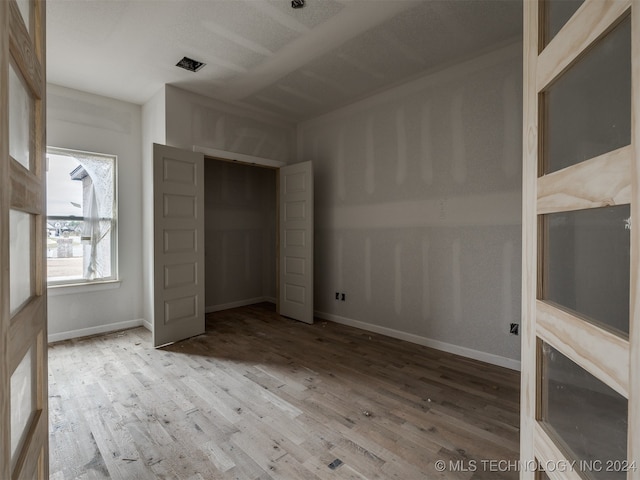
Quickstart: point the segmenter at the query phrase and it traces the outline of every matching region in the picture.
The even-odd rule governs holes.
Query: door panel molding
[[[619,149],[555,172],[543,176],[538,179],[537,192],[537,214],[544,214],[561,212],[616,205],[629,204],[631,200],[631,178],[629,174],[633,156],[631,145]]]
[[[43,296],[33,296],[21,309],[13,318],[9,329],[8,336],[11,346],[11,354],[9,360],[11,374],[20,362],[31,345],[33,344],[33,340],[41,330],[41,326],[38,319],[45,315],[46,304],[44,300]]]
[[[18,66],[25,80],[35,96],[43,99],[45,87],[43,69],[36,52],[37,48],[25,26],[22,21],[22,17],[16,2],[14,1],[9,1],[10,19],[10,51]],[[37,0],[36,4],[42,3]]]
[[[577,316],[571,314],[542,301],[537,300],[537,336],[555,348],[596,377],[600,379],[623,396],[628,397],[629,389],[629,342],[617,335],[599,327]],[[598,345],[598,349],[592,349],[593,345]]]
[[[11,194],[11,201],[12,207],[28,213],[35,214],[39,213],[44,200],[44,190],[43,185],[36,173],[27,170],[21,165],[16,162],[11,162],[10,171],[11,182],[16,188],[12,189]]]

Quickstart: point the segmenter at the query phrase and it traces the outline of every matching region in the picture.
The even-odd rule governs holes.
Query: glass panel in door
[[[547,236],[545,253],[546,259],[544,270],[542,299],[556,303],[596,322],[614,329],[623,336],[627,336],[629,331],[630,253],[630,205],[623,205],[611,207],[556,213],[543,216]]]
[[[19,73],[15,69],[10,63],[9,75],[9,155],[26,168],[30,170],[32,114],[34,104],[33,100],[20,77]]]
[[[12,316],[19,311],[22,305],[32,296],[33,290],[31,254],[32,230],[32,226],[33,220],[30,214],[16,210],[10,210],[10,287],[10,313]]]
[[[547,0],[542,2],[544,23],[544,47],[550,42],[584,2],[584,0]]]
[[[543,156],[544,173],[550,173],[630,144],[631,132],[631,23],[629,15],[594,46],[543,93]]]
[[[541,391],[543,400],[541,404],[541,419],[556,433],[559,445],[569,450],[569,458],[578,460],[577,469],[587,478],[607,480],[626,479],[626,474],[621,464],[627,459],[627,430],[628,400],[616,392],[548,344],[542,343],[542,366]]]
[[[36,409],[36,394],[37,390],[36,385],[36,363],[35,348],[32,346],[27,352],[14,372],[11,377],[11,469],[13,470],[31,420]]]

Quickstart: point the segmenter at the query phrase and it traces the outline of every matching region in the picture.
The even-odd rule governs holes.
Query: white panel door
[[[154,295],[153,342],[156,347],[205,333],[204,305],[204,157],[202,153],[187,151],[161,145],[154,144]]]
[[[305,162],[280,168],[279,184],[280,192],[280,208],[279,285],[279,304],[280,314],[309,324],[313,323],[313,174],[311,162]]]

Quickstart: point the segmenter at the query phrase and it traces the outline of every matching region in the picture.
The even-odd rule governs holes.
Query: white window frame
[[[108,157],[113,159],[113,207],[111,219],[111,244],[110,248],[111,264],[111,275],[107,277],[103,277],[95,279],[79,278],[53,280],[47,279],[47,287],[57,290],[66,287],[76,287],[89,286],[119,283],[118,265],[119,267],[118,255],[118,159],[117,155],[111,154],[48,146],[46,150],[47,155],[50,154],[74,156],[94,156]],[[73,216],[48,216],[48,211],[46,219],[48,223],[50,218],[61,220],[84,220],[84,216],[79,217]],[[100,220],[109,220],[107,217]]]

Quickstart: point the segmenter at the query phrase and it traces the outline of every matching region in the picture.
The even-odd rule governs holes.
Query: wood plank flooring
[[[505,463],[518,458],[519,373],[326,321],[308,325],[277,316],[271,304],[261,304],[207,315],[207,334],[160,349],[151,349],[149,332],[141,328],[107,335],[53,344],[49,350],[51,479],[351,479],[518,479],[517,469]],[[343,463],[334,469],[328,466],[338,458]]]

